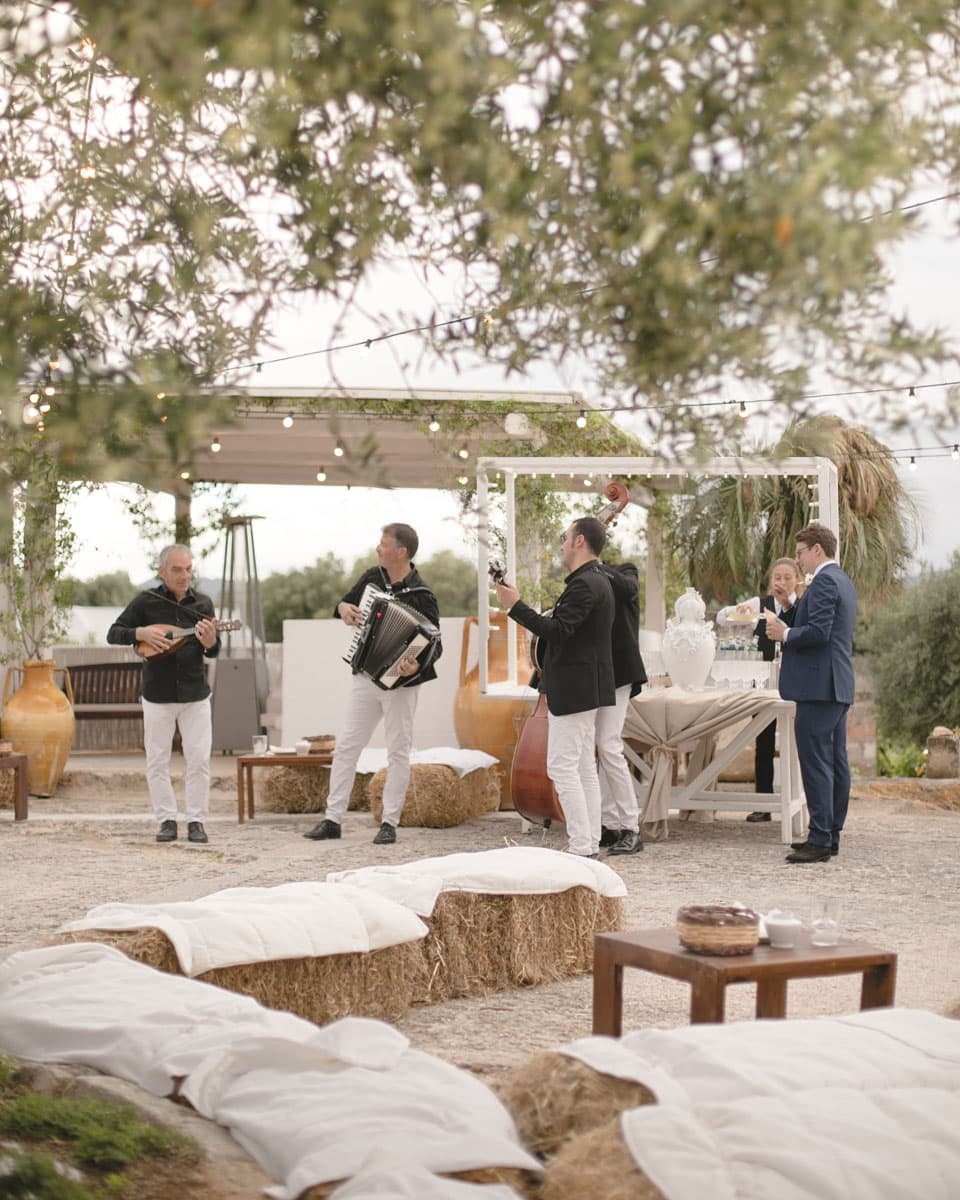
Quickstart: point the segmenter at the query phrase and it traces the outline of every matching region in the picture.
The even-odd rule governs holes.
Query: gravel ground
[[[150,902],[198,897],[219,888],[324,878],[329,870],[500,846],[507,842],[541,842],[541,830],[525,836],[515,814],[496,814],[447,830],[400,829],[396,846],[376,847],[370,843],[375,827],[369,814],[349,813],[340,843],[313,843],[299,836],[316,821],[316,815],[263,814],[251,825],[238,826],[233,763],[216,759],[208,846],[156,845],[139,760],[77,759],[54,800],[31,799],[29,822],[15,826],[10,809],[0,813],[0,954],[44,941],[64,922],[108,900]],[[858,784],[840,856],[826,864],[786,865],[777,823],[750,825],[739,816],[725,815],[712,822],[671,822],[671,836],[634,857],[607,860],[628,884],[627,928],[668,926],[683,904],[740,901],[762,908],[789,907],[806,917],[814,896],[838,896],[844,935],[898,952],[897,1004],[944,1012],[960,1000],[960,784]],[[533,1052],[590,1033],[591,979],[586,975],[560,983],[413,1009],[398,1026],[417,1047],[486,1074],[498,1073]],[[688,1022],[688,988],[682,984],[628,970],[625,977],[624,1028],[671,1027]],[[850,1012],[859,1006],[859,976],[792,982],[788,991],[791,1016]],[[728,1020],[752,1017],[753,988],[744,984],[728,992]],[[560,835],[551,832],[543,843],[561,849]]]

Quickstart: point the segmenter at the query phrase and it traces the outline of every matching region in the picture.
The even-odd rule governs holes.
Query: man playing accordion
[[[395,671],[404,678],[396,687],[383,688],[361,673],[354,674],[343,728],[335,746],[325,818],[304,836],[313,840],[339,839],[354,780],[358,758],[382,718],[384,725],[388,757],[381,826],[373,840],[375,844],[394,844],[410,774],[410,755],[419,685],[437,677],[432,663],[441,652],[438,644],[427,665],[422,668],[415,657],[402,657]],[[413,562],[419,543],[415,530],[407,524],[395,523],[384,526],[377,551],[379,565],[363,573],[333,612],[349,626],[363,626],[365,615],[359,606],[367,586],[395,595],[406,607],[414,609],[435,626],[439,623],[438,601],[417,572]]]

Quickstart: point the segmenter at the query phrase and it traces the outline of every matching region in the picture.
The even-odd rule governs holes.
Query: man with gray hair
[[[210,688],[206,680],[205,660],[217,657],[220,646],[211,598],[192,589],[192,556],[188,547],[177,544],[164,548],[158,562],[159,588],[143,591],[124,609],[107,633],[107,643],[132,646],[144,661],[142,697],[147,785],[159,828],[156,839],[159,843],[177,840],[177,804],[169,772],[174,732],[179,725],[185,765],[185,804],[189,842],[206,843],[208,839],[204,826],[208,811],[212,730]]]

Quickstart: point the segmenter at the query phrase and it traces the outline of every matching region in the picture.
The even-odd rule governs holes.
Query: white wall
[[[340,734],[346,702],[352,681],[350,667],[341,660],[352,640],[352,632],[338,619],[285,620],[283,626],[282,713],[281,738],[283,746],[291,746],[300,737],[324,733]],[[458,745],[453,723],[454,697],[459,684],[459,665],[464,617],[440,619],[444,653],[436,665],[438,678],[420,686],[414,733],[414,748]],[[382,723],[369,743],[373,747],[385,746]]]

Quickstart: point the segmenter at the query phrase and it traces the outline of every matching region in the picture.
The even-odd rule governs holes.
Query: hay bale
[[[447,1178],[463,1182],[484,1185],[500,1184],[512,1187],[519,1197],[534,1200],[539,1196],[540,1176],[532,1172],[514,1168],[491,1167],[459,1172],[449,1172],[437,1173],[439,1178]],[[298,1200],[326,1200],[345,1180],[341,1179],[312,1186],[302,1193]]]
[[[363,953],[358,952],[317,957],[276,960],[216,968],[194,977],[230,991],[250,996],[266,1007],[292,1013],[321,1025],[345,1016],[367,1016],[396,1022],[406,1013],[415,995],[421,995],[425,984],[422,948],[417,941]],[[116,931],[86,930],[60,934],[60,942],[99,942],[116,947],[128,957],[171,974],[183,974],[173,946],[164,933],[156,928]]]
[[[531,1057],[496,1087],[498,1095],[513,1117],[525,1145],[532,1153],[550,1158],[569,1140],[606,1124],[624,1111],[657,1102],[654,1094],[642,1084],[596,1071],[578,1059],[558,1052],[542,1052]]]
[[[442,891],[427,922],[430,932],[420,946],[427,965],[426,991],[414,1001],[428,1003],[558,980],[592,970],[594,934],[623,928],[623,899],[604,897],[588,887],[578,886],[559,893],[514,894],[485,894],[462,891]]]
[[[324,813],[329,792],[330,771],[311,767],[288,766],[272,770],[268,773],[259,806],[266,811],[293,813]],[[353,811],[368,810],[367,789],[371,774],[356,773],[347,808]]]
[[[599,1128],[571,1139],[548,1164],[541,1184],[540,1200],[666,1200],[663,1194],[637,1165],[622,1137],[619,1116]]]
[[[496,766],[477,769],[460,778],[455,770],[442,764],[415,763],[411,767],[410,779],[400,820],[400,826],[422,826],[432,828],[448,828],[486,813],[498,811],[500,800],[499,775]],[[377,823],[382,820],[382,800],[387,771],[383,769],[375,774],[370,782],[368,792],[370,810]]]

